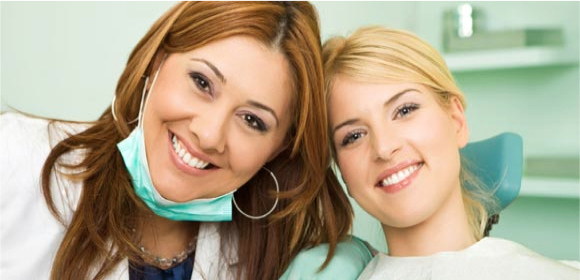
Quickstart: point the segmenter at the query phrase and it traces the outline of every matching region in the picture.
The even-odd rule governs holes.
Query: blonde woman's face
[[[458,150],[466,144],[468,136],[463,110],[458,100],[452,100],[452,105],[447,109],[442,108],[436,101],[432,92],[424,86],[410,83],[392,84],[374,84],[357,82],[339,75],[335,80],[332,88],[329,102],[330,126],[334,145],[337,152],[337,162],[350,194],[363,208],[387,227],[405,228],[417,225],[435,216],[446,204],[452,196],[461,196],[459,179],[460,161]]]
[[[152,181],[157,190],[164,198],[178,202],[199,198],[212,198],[231,192],[244,184],[268,161],[272,159],[283,149],[286,134],[291,124],[290,107],[292,99],[288,64],[283,55],[266,47],[254,39],[239,36],[217,41],[195,50],[185,53],[170,54],[161,66],[159,75],[151,91],[144,113],[144,131],[146,150]]]

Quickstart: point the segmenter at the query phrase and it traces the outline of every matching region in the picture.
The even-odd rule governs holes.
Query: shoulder
[[[321,244],[315,247],[306,249],[300,252],[293,260],[284,274],[280,279],[356,279],[373,257],[371,249],[367,243],[356,237],[353,236],[337,244],[336,251],[329,264],[323,270],[319,271],[327,256],[329,248],[328,244]]]
[[[559,260],[553,259],[546,257],[519,243],[512,241],[504,239],[499,238],[487,237],[480,241],[486,248],[481,250],[484,251],[489,252],[493,251],[498,252],[502,252],[508,256],[516,256],[520,258],[524,258],[536,262],[541,263],[545,263],[553,265],[558,266],[562,265],[572,267],[570,268],[580,269],[580,261],[564,260]]]
[[[509,240],[500,238],[492,237],[485,237],[464,251],[465,255],[472,255],[493,257],[512,256],[521,256],[538,257],[542,257],[541,255],[525,246],[519,243]]]
[[[15,279],[23,278],[32,279],[47,279],[50,274],[51,261],[63,236],[62,226],[47,209],[41,187],[41,171],[47,156],[51,149],[49,120],[30,117],[16,113],[5,113],[0,115],[0,185],[1,189],[0,204],[0,211],[2,215],[0,222],[3,259],[0,268],[3,277]],[[61,192],[57,191],[55,197],[59,201]],[[27,248],[34,250],[23,250],[24,242]],[[57,206],[63,205],[59,202]]]
[[[70,123],[57,121],[53,121],[41,118],[31,117],[19,113],[9,112],[0,114],[0,147],[2,154],[2,169],[14,169],[16,172],[10,177],[18,175],[30,177],[31,173],[42,166],[51,149],[60,141],[72,134],[79,132],[89,126],[79,123]]]
[[[577,279],[580,273],[577,262],[565,262],[546,257],[534,251],[519,243],[499,238],[488,237],[481,240],[460,254],[448,259],[450,268],[453,265],[463,267],[465,270],[463,275],[479,275],[481,280],[484,275],[486,279],[496,279],[501,276],[507,279]]]
[[[577,262],[564,262],[544,257],[523,245],[509,240],[487,237],[462,251],[442,252],[427,256],[403,257],[393,257],[382,254],[377,255],[367,266],[358,279],[483,279],[577,279],[580,273]]]
[[[0,140],[1,162],[3,183],[14,181],[15,185],[19,183],[25,183],[19,180],[23,180],[29,184],[38,183],[38,175],[45,158],[50,150],[50,146],[48,134],[48,120],[28,117],[24,115],[15,113],[5,113],[0,116]],[[3,188],[3,192],[9,190],[17,191],[20,188]]]
[[[30,136],[37,138],[42,131],[47,132],[48,124],[48,120],[29,117],[18,113],[8,112],[0,115],[0,131],[2,136],[2,143],[20,143],[24,140],[30,140]]]
[[[48,119],[28,116],[20,113],[10,112],[0,114],[0,133],[3,147],[8,144],[20,146],[23,145],[29,145],[33,147],[41,147],[47,149],[65,138],[69,135],[77,133],[89,127],[86,123],[67,122],[59,121],[52,121]]]
[[[2,207],[3,213],[10,213],[19,209],[18,204],[24,212],[28,204],[41,204],[44,200],[41,190],[41,172],[45,161],[54,145],[69,135],[86,129],[87,125],[78,123],[54,122],[46,119],[27,116],[19,113],[9,112],[0,114],[0,152],[0,176],[2,180]],[[50,180],[60,187],[56,192],[60,194],[54,197],[57,202],[77,199],[71,199],[73,194],[77,197],[76,192],[70,192],[68,188],[71,184],[59,176],[54,175]],[[60,188],[61,185],[67,187]]]

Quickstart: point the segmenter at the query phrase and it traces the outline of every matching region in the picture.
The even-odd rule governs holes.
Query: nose
[[[205,151],[212,152],[222,153],[225,151],[226,143],[226,132],[227,120],[225,115],[218,112],[214,112],[203,116],[198,115],[191,120],[189,127],[190,131],[198,138],[199,147]]]
[[[378,131],[372,135],[372,147],[373,151],[374,159],[378,161],[387,161],[391,159],[394,155],[400,151],[402,146],[400,138],[398,137],[396,133],[387,133],[384,129]]]

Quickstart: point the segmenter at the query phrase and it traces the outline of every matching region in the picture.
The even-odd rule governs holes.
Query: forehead
[[[267,67],[267,70],[274,71],[281,71],[288,72],[288,62],[284,55],[276,49],[268,46],[254,38],[247,36],[234,36],[214,41],[183,54],[188,57],[202,57],[211,62],[226,74],[229,71],[235,71],[243,68],[245,73],[249,73],[256,72],[260,70],[257,66]],[[235,73],[235,75],[240,75],[240,73]],[[285,78],[287,75],[283,75]]]
[[[330,120],[332,123],[339,122],[343,119],[352,117],[378,113],[382,111],[389,100],[399,94],[398,100],[408,100],[411,98],[417,101],[432,103],[436,102],[435,95],[428,87],[417,83],[375,83],[358,81],[349,77],[343,76],[337,76],[332,85],[329,94],[328,107],[329,105]],[[403,94],[399,93],[406,92]]]
[[[220,84],[220,88],[224,94],[234,94],[239,98],[245,100],[251,99],[265,104],[281,114],[288,110],[288,104],[292,104],[293,98],[290,76],[290,68],[286,57],[278,50],[270,47],[255,39],[247,36],[234,36],[209,43],[199,48],[183,53],[176,53],[173,59],[175,64],[182,65],[185,71],[196,71],[202,69],[209,70],[214,67],[209,73],[217,71],[223,76],[223,83],[220,79],[212,81]],[[213,67],[209,67],[200,61],[208,62]],[[178,70],[168,70],[173,72]]]
[[[425,86],[417,83],[401,82],[390,82],[386,80],[383,82],[372,82],[360,81],[350,77],[342,75],[339,75],[334,79],[330,89],[329,96],[330,101],[348,100],[351,101],[361,101],[363,102],[376,99],[379,100],[385,99],[407,90],[412,90],[421,93],[430,93],[428,95],[432,97],[432,91]]]

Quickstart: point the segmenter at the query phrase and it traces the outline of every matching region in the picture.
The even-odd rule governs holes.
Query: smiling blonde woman
[[[459,150],[468,143],[469,131],[464,112],[465,97],[454,81],[441,55],[427,43],[411,33],[380,27],[366,27],[358,30],[348,37],[333,38],[325,43],[323,51],[328,97],[330,132],[335,158],[350,194],[363,209],[380,221],[388,244],[388,253],[378,253],[358,279],[579,279],[578,263],[565,263],[545,258],[517,243],[497,238],[483,237],[489,210],[495,212],[495,202],[492,195],[483,188],[466,188],[464,182],[472,177],[464,166]]]

